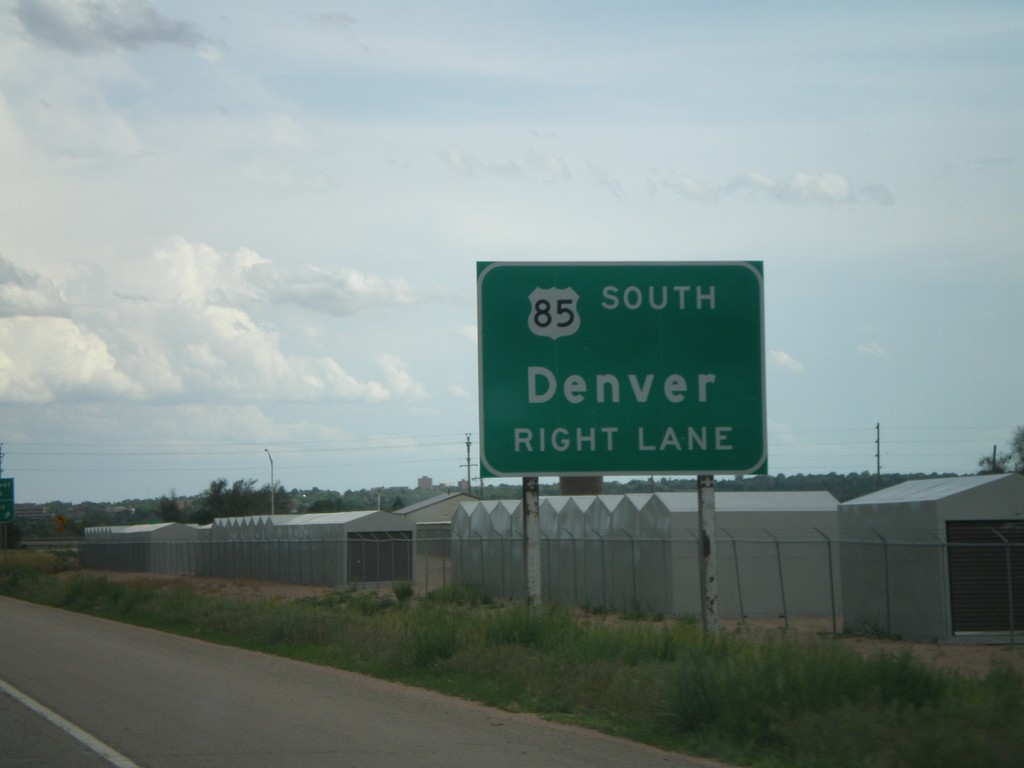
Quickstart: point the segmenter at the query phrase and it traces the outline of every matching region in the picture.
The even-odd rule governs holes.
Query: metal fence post
[[[787,629],[789,627],[787,603],[783,572],[783,568],[781,554],[781,546],[779,541],[770,531],[764,530],[767,534],[775,543],[780,590],[782,602],[784,625]]]
[[[878,531],[873,528],[870,530],[883,542],[884,578],[886,612],[886,632],[891,635],[891,618],[890,583],[888,552],[888,542]]]
[[[632,590],[632,599],[633,605],[630,607],[635,610],[639,610],[639,606],[637,588],[637,561],[635,547],[635,540],[627,531],[623,530],[623,532],[630,542],[630,555]]]
[[[823,532],[818,528],[814,528],[826,541],[829,576],[829,588],[831,615],[832,620],[833,634],[837,634],[837,616],[835,598],[832,545],[831,539]]]
[[[667,615],[673,615],[675,608],[673,603],[674,589],[674,580],[672,570],[672,542],[671,538],[667,537],[662,541],[663,563],[663,576],[662,580],[663,584],[664,610]]]
[[[445,554],[443,546],[439,543],[437,549],[440,553],[441,560],[442,580],[441,586],[443,587],[448,585],[447,576],[447,564],[451,556],[451,538],[449,533],[448,555]]]
[[[572,556],[571,560],[572,564],[573,584],[573,605],[579,605],[578,592],[578,580],[576,561],[576,541],[571,532],[566,529],[563,532],[569,535],[572,546]]]
[[[475,532],[480,543],[479,545],[480,575],[479,583],[482,589],[483,589],[486,582],[484,566],[485,554],[484,550],[485,548],[484,540],[482,536],[479,532]]]
[[[1015,631],[1015,619],[1013,585],[1013,576],[1011,550],[1011,545],[1010,541],[994,528],[990,529],[1003,541],[1005,557],[1007,580],[1007,588],[1008,610],[1010,637],[1011,646],[1016,644]]]
[[[734,560],[734,567],[736,578],[740,615],[741,621],[745,620],[745,614],[739,560],[737,542],[734,536],[730,532],[725,531],[726,535],[730,538],[733,546]]]

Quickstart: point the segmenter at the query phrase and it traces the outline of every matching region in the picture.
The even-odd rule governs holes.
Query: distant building
[[[428,476],[421,476],[417,481],[417,489],[426,490],[430,490],[434,488],[434,484],[432,478]]]
[[[395,514],[417,523],[450,523],[453,515],[462,503],[472,502],[474,503],[478,500],[472,495],[464,493],[453,493],[438,496],[407,506],[395,512]]]
[[[43,505],[31,503],[16,503],[14,509],[16,519],[26,523],[50,520],[51,516]]]

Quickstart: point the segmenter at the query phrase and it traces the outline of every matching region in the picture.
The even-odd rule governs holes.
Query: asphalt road
[[[455,699],[330,669],[0,598],[0,767],[73,768],[120,765],[124,768],[320,768],[391,768],[413,766],[454,768],[619,767],[710,766],[714,763],[668,753],[578,729],[550,724],[530,715],[510,714]],[[108,747],[107,758],[96,754]]]

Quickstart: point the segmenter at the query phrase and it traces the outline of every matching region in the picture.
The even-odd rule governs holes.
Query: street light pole
[[[270,501],[271,513],[272,517],[275,513],[275,495],[274,472],[274,465],[272,456],[269,450],[265,448],[265,452],[267,453],[270,464],[271,488],[271,496]]]

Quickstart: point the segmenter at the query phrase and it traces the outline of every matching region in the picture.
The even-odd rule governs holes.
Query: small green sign
[[[766,474],[763,270],[761,262],[655,263],[568,263],[482,262],[477,264],[482,471],[491,476],[621,474]]]
[[[0,478],[0,523],[9,523],[13,522],[15,518],[14,501],[14,478]]]

